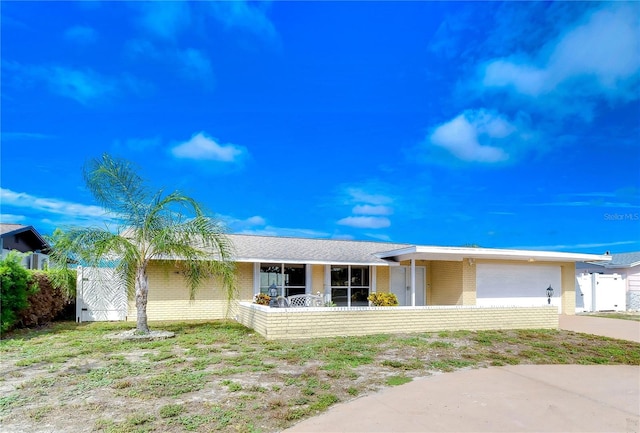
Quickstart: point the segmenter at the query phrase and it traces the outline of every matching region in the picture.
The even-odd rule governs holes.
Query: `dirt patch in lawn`
[[[546,364],[563,363],[640,365],[640,344],[556,330],[466,331],[321,339],[277,342],[269,341],[238,324],[227,322],[163,323],[154,326],[175,333],[175,337],[167,340],[141,341],[108,340],[105,336],[125,331],[128,324],[60,324],[49,329],[15,334],[0,342],[0,367],[3,374],[0,383],[0,429],[4,432],[182,432],[186,431],[275,432],[322,412],[335,403],[347,401],[419,377],[461,369],[524,363]]]

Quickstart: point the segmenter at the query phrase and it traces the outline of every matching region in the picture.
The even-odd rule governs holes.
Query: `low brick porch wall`
[[[558,310],[556,306],[523,307],[430,306],[424,307],[357,307],[353,308],[333,307],[309,308],[272,308],[247,302],[239,302],[236,320],[271,340],[400,333],[433,332],[448,330],[534,329],[557,329],[559,322]]]

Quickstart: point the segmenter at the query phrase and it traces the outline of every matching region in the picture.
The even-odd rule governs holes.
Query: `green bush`
[[[398,306],[399,304],[398,300],[395,294],[391,293],[374,292],[369,295],[367,299],[375,306]]]
[[[0,327],[0,331],[4,333],[14,327],[18,320],[22,311],[28,308],[29,304],[28,300],[29,296],[37,291],[36,287],[33,282],[31,273],[21,265],[22,255],[16,252],[10,252],[4,259],[0,260],[0,294],[1,300]]]
[[[27,327],[39,326],[54,321],[73,300],[73,294],[69,288],[60,285],[51,271],[28,271],[31,275],[33,283],[36,288],[28,297],[28,307],[20,312],[18,316],[18,320],[22,326]]]

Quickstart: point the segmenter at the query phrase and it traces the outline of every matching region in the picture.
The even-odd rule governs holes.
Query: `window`
[[[276,285],[279,295],[286,296],[290,296],[298,294],[304,294],[306,291],[306,265],[302,264],[263,263],[260,263],[260,293],[264,293],[268,294],[268,290],[271,285]]]
[[[331,296],[332,302],[339,306],[368,306],[368,299],[370,288],[370,271],[368,266],[333,265],[331,268]]]

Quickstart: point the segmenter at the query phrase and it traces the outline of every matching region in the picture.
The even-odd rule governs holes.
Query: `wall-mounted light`
[[[546,290],[546,292],[548,299],[548,304],[552,303],[551,302],[551,297],[553,296],[554,292],[554,291],[550,284],[549,286]]]

